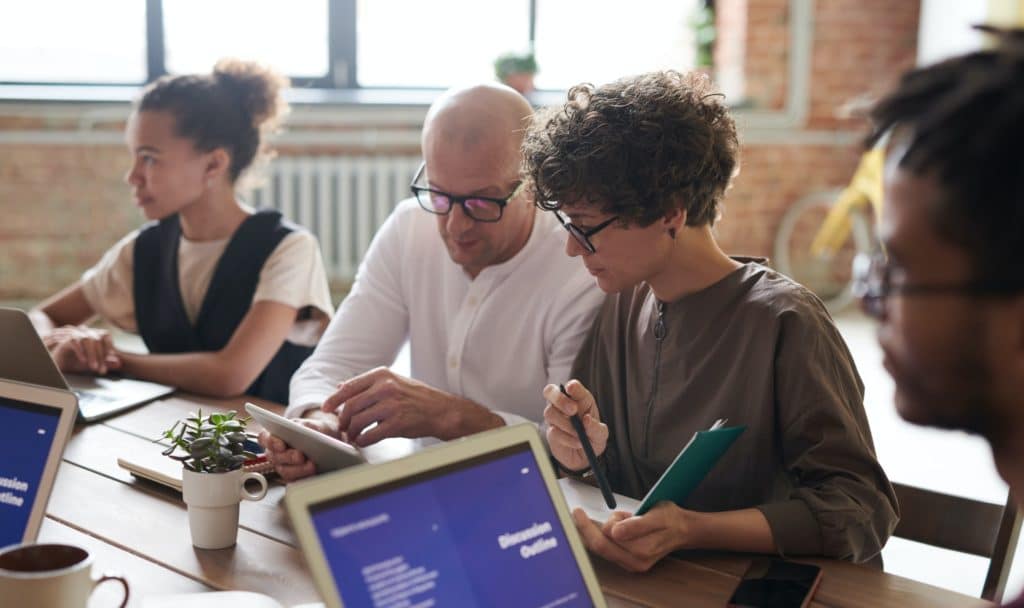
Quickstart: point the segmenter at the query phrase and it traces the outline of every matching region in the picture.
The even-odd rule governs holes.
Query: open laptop
[[[0,379],[0,489],[0,547],[36,540],[66,441],[72,429],[77,405],[75,396],[69,391],[29,385]]]
[[[176,389],[165,385],[125,378],[101,377],[74,374],[62,375],[50,356],[27,316],[22,310],[0,307],[0,335],[5,336],[6,348],[0,348],[0,378],[57,389],[71,389],[79,400],[79,417],[85,421],[94,421],[172,393]]]
[[[602,607],[606,605],[588,557],[559,490],[546,451],[535,428],[529,424],[503,428],[427,449],[406,458],[376,465],[361,465],[289,485],[284,501],[320,595],[328,608],[412,605],[461,606]]]

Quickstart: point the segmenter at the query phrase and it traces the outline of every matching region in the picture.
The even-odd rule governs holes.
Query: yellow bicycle
[[[859,253],[871,253],[878,250],[878,238],[874,233],[874,219],[882,212],[882,168],[885,161],[885,143],[884,139],[864,152],[849,184],[843,188],[812,192],[787,209],[776,233],[773,251],[775,266],[778,271],[791,277],[816,294],[831,312],[838,312],[850,304],[854,298],[851,288],[853,258]]]
[[[803,197],[791,206],[784,215],[775,239],[773,254],[776,268],[813,291],[832,313],[842,310],[853,300],[851,271],[853,258],[860,252],[871,253],[878,247],[874,229],[874,222],[881,210],[883,194],[882,177],[884,158],[884,143],[880,143],[864,153],[850,182],[845,188],[816,192]]]

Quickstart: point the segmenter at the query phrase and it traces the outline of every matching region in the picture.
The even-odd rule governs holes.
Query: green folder
[[[661,501],[671,501],[681,506],[688,496],[699,484],[741,433],[745,430],[746,426],[720,427],[716,425],[713,429],[697,432],[680,452],[644,498],[635,515],[642,515]]]

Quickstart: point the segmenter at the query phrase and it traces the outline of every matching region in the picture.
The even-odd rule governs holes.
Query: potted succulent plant
[[[244,430],[249,418],[236,418],[236,412],[216,413],[204,416],[200,410],[177,422],[160,437],[171,444],[162,454],[183,463],[182,482],[183,499],[187,505],[193,545],[199,548],[214,549],[229,547],[235,544],[237,536],[239,505],[241,499],[258,500],[266,496],[267,481],[260,473],[243,471],[244,462],[257,456],[245,448],[246,440],[255,437]],[[245,485],[248,480],[255,480],[260,486],[260,491],[253,493],[248,491]]]
[[[507,53],[500,56],[494,62],[495,74],[499,81],[511,87],[525,96],[535,90],[534,77],[538,69],[533,51],[523,53]]]

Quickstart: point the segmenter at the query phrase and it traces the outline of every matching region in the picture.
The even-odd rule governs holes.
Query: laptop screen
[[[0,547],[22,542],[37,494],[37,488],[42,478],[52,446],[56,436],[62,410],[58,407],[46,406],[0,397],[0,458]]]
[[[569,607],[593,605],[580,570],[529,444],[524,443],[357,493],[312,505],[310,510],[317,537],[343,603],[347,606],[498,606]]]

